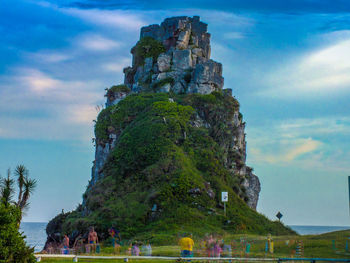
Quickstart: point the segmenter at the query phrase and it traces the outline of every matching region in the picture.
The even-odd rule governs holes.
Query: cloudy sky
[[[281,219],[287,224],[316,225],[349,225],[347,177],[350,173],[350,13],[349,1],[333,0],[313,1],[235,0],[230,2],[221,0],[213,1],[152,1],[124,0],[56,1],[4,0],[0,13],[0,173],[4,177],[7,169],[21,163],[27,166],[32,177],[37,179],[39,183],[24,221],[47,221],[63,209],[67,212],[77,206],[88,182],[94,157],[94,149],[91,140],[93,136],[93,122],[97,114],[97,106],[104,103],[104,88],[123,82],[122,68],[131,64],[130,48],[138,41],[140,26],[162,22],[165,17],[183,15],[199,15],[203,21],[209,24],[209,31],[212,35],[212,58],[224,64],[225,88],[231,88],[241,104],[241,109],[246,123],[248,162],[261,180],[262,188],[258,211],[273,219],[279,210],[285,216]]]

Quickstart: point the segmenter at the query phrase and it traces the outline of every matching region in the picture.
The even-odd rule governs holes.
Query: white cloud
[[[104,85],[96,81],[61,80],[36,69],[26,68],[15,68],[10,76],[0,78],[0,109],[2,121],[0,124],[0,137],[5,138],[60,139],[79,140],[89,143],[93,132],[93,120],[96,119],[97,112],[95,109],[95,105],[103,103],[103,88],[98,89]]]
[[[70,59],[71,57],[66,54],[61,53],[56,51],[44,50],[34,53],[25,53],[24,55],[30,59],[34,60],[38,62],[51,63],[57,63],[66,61]]]
[[[59,8],[64,13],[73,16],[78,17],[86,21],[94,24],[98,24],[104,26],[116,27],[125,30],[133,30],[138,31],[141,26],[145,25],[145,23],[136,13],[136,15],[132,12],[121,10],[110,10],[88,9],[66,8]]]
[[[20,70],[21,74],[17,79],[31,90],[40,93],[44,92],[47,90],[53,89],[57,88],[60,84],[61,83],[57,80],[52,78],[46,75],[40,71],[35,69],[22,69]]]
[[[347,142],[343,141],[350,133],[350,118],[346,117],[326,117],[314,119],[295,119],[280,121],[262,127],[248,128],[247,132],[248,150],[248,154],[249,162],[253,164],[264,164],[268,163],[273,165],[288,166],[292,165],[314,169],[329,170],[339,170],[344,171],[350,168],[348,162],[350,155]]]
[[[311,136],[315,136],[346,135],[350,134],[350,117],[339,117],[333,116],[335,117],[328,117],[307,119],[303,118],[281,121],[278,128],[285,136],[294,137],[298,137],[307,134]]]
[[[95,25],[96,24],[103,26],[116,27],[125,30],[138,30],[141,26],[145,25],[144,21],[133,11],[123,10],[112,10],[90,9],[82,9],[71,7],[61,7],[48,1],[33,1],[33,3],[43,7],[52,9],[74,17],[77,17],[85,21]]]
[[[262,144],[254,145],[250,150],[252,156],[250,156],[254,161],[263,162],[267,162],[272,164],[281,163],[287,164],[301,157],[306,154],[311,153],[319,149],[323,144],[319,141],[315,140],[311,138],[286,139],[278,138],[270,138],[268,144]]]
[[[118,42],[104,37],[96,34],[86,34],[82,36],[79,36],[75,42],[76,43],[86,49],[96,51],[106,51],[110,50],[115,49],[121,46],[121,43]]]
[[[78,124],[92,124],[93,120],[96,119],[97,114],[98,112],[95,105],[91,105],[85,104],[87,105],[73,105],[67,109],[66,108],[66,112],[67,120],[73,123]]]
[[[321,144],[320,142],[312,139],[313,138],[307,138],[309,139],[302,140],[300,144],[300,145],[297,146],[293,148],[286,152],[286,153],[283,157],[284,160],[287,161],[292,161],[296,159],[304,154],[312,152],[316,150]]]
[[[224,33],[224,38],[227,39],[233,40],[234,39],[242,39],[246,37],[240,32],[226,32],[228,33]]]
[[[321,49],[305,54],[300,57],[281,66],[279,69],[267,74],[263,81],[268,88],[258,94],[265,96],[279,97],[318,96],[326,96],[326,95],[350,91],[350,38],[341,39],[334,43]]]
[[[100,66],[104,69],[102,70],[113,72],[117,72],[119,73],[123,71],[123,69],[129,65],[130,65],[130,61],[131,62],[129,58],[124,58],[120,59],[116,59],[116,62],[106,62],[102,65]]]

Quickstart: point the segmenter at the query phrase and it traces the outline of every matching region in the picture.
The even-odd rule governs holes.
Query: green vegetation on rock
[[[134,48],[134,55],[136,59],[135,63],[139,66],[144,64],[145,58],[152,57],[155,62],[160,54],[166,52],[165,48],[162,43],[158,41],[151,37],[145,37],[140,39]]]
[[[294,232],[277,222],[272,222],[247,206],[242,195],[233,189],[240,189],[240,180],[238,176],[233,176],[224,163],[226,152],[222,146],[227,142],[229,121],[240,106],[235,99],[220,92],[214,92],[208,95],[192,94],[171,96],[165,93],[149,93],[131,94],[117,104],[104,110],[99,114],[95,128],[96,138],[101,142],[108,139],[108,130],[112,129],[119,135],[116,147],[111,151],[103,169],[104,176],[84,194],[85,202],[84,207],[66,215],[62,223],[62,232],[71,233],[76,230],[82,232],[92,225],[107,239],[107,228],[114,226],[120,229],[125,239],[134,237],[151,240],[155,243],[162,244],[175,242],[178,232],[191,232],[200,237],[209,232],[223,233],[288,234]],[[229,191],[226,216],[224,215],[221,200],[221,191]],[[199,116],[210,125],[204,126],[192,125]]]
[[[173,85],[174,83],[174,78],[171,77],[167,77],[163,79],[153,83],[152,87],[154,91],[156,91],[160,88],[166,85],[167,84]]]
[[[131,91],[126,85],[122,84],[118,85],[115,85],[108,89],[107,90],[107,96],[108,96],[113,93],[118,92],[130,93]]]

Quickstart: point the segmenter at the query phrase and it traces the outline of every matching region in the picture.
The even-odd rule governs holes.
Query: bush
[[[138,41],[138,42],[134,48],[134,50],[135,62],[136,66],[140,66],[144,64],[145,58],[151,57],[153,58],[153,62],[155,62],[160,54],[165,52],[166,51],[164,45],[160,42],[156,40],[151,37],[145,37]]]
[[[167,77],[163,79],[153,83],[152,85],[152,89],[155,91],[163,86],[167,84],[173,85],[174,83],[174,79],[171,77]]]
[[[112,95],[113,95],[114,92],[120,92],[129,93],[131,90],[125,85],[123,84],[119,84],[121,85],[115,85],[108,89],[106,95],[108,97]]]
[[[21,211],[16,206],[12,205],[5,206],[1,201],[0,203],[0,262],[5,262],[28,263],[35,262],[34,252],[34,248],[30,248],[26,245],[24,240],[25,236],[22,235],[18,230],[18,222],[21,215]]]

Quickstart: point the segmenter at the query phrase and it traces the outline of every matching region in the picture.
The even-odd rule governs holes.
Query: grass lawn
[[[227,242],[236,241],[237,246],[233,251],[233,257],[250,257],[259,258],[272,257],[276,258],[281,257],[295,257],[295,252],[298,241],[302,241],[304,248],[303,257],[324,258],[350,258],[350,252],[346,252],[346,241],[349,240],[349,250],[350,248],[350,230],[343,231],[339,231],[318,235],[292,236],[280,236],[272,237],[274,241],[274,254],[265,253],[266,236],[246,235],[234,235],[224,237],[225,243]],[[170,246],[154,246],[152,249],[152,256],[179,256],[179,247],[175,245]],[[194,255],[195,257],[206,256],[205,252],[200,246],[200,241],[195,240]],[[132,259],[128,262],[143,263],[152,263],[150,262],[165,263],[174,262],[174,260],[152,260]],[[113,256],[113,247],[102,247],[101,253],[98,255],[105,256]],[[79,259],[79,262],[123,262],[123,260],[111,260]],[[72,258],[66,259],[52,259],[42,258],[42,262],[72,262]],[[244,249],[241,248],[241,239],[252,245],[251,246],[250,253],[246,254]],[[122,247],[122,251],[121,255],[125,255],[126,247]]]

